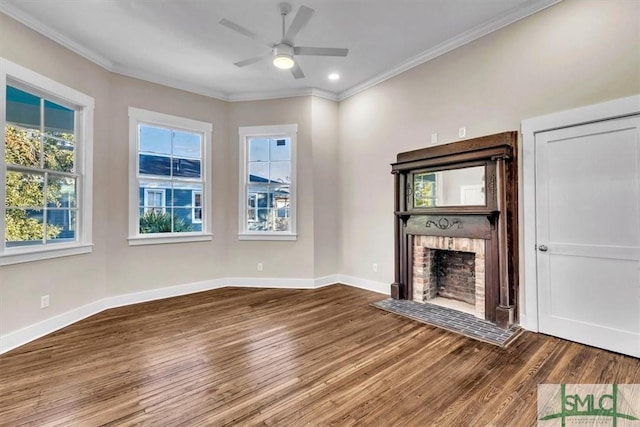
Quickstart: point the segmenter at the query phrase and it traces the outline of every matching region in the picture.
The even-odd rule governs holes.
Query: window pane
[[[57,134],[61,137],[45,136],[44,141],[45,156],[44,163],[45,169],[68,172],[74,172],[74,160],[75,138],[73,134]]]
[[[271,193],[272,191],[271,189],[263,187],[258,187],[250,186],[248,190],[248,207],[257,208],[267,208],[272,206],[272,200],[273,198]]]
[[[146,208],[160,208],[155,210],[162,211],[166,206],[166,198],[167,192],[170,196],[170,188],[166,188],[171,184],[164,182],[141,180],[139,183],[139,206]]]
[[[18,89],[11,86],[6,86],[6,117],[7,123],[11,123],[25,128],[40,129],[41,120],[40,115],[40,108],[41,98]]]
[[[148,153],[163,154],[169,156],[171,153],[171,131],[167,129],[155,127],[147,125],[139,125],[139,151]]]
[[[276,139],[270,139],[270,160],[275,161],[290,160],[290,142],[289,138],[280,138]]]
[[[74,208],[77,206],[76,199],[76,182],[75,178],[65,177],[60,177],[53,175],[49,175],[47,185],[47,206],[57,208]]]
[[[140,227],[139,231],[141,234],[170,233],[172,230],[172,217],[170,212],[160,212],[153,210],[149,210],[140,216]]]
[[[200,160],[193,160],[173,158],[173,176],[177,177],[200,178],[201,172]]]
[[[6,195],[5,206],[10,207],[41,208],[44,206],[44,176],[42,175],[8,171],[6,178]]]
[[[139,154],[139,173],[142,174],[162,176],[166,176],[167,177],[171,176],[171,161],[170,157],[153,155],[147,154]]]
[[[174,208],[174,232],[178,233],[181,232],[191,232],[195,230],[193,230],[192,217],[191,219],[192,209],[190,208]]]
[[[41,132],[35,130],[19,128],[8,124],[5,128],[6,132],[5,143],[5,160],[7,164],[10,164],[33,167],[40,167]]]
[[[275,209],[271,211],[272,224],[271,222],[272,231],[288,231],[289,229],[290,219],[288,213],[288,209],[283,209],[279,210]]]
[[[47,235],[49,241],[60,243],[66,241],[73,241],[76,237],[76,220],[77,214],[75,210],[65,209],[51,209],[47,211]]]
[[[44,236],[43,217],[43,210],[7,209],[5,216],[5,241],[9,244],[6,246],[19,246],[31,244],[41,244]]]
[[[174,182],[173,190],[171,194],[171,197],[167,197],[168,201],[168,205],[176,207],[192,207],[194,199],[194,193],[201,193],[197,195],[200,196],[202,191],[202,184],[180,183]]]
[[[286,161],[280,161],[276,162],[270,162],[270,178],[271,182],[276,183],[290,183],[290,162]]]
[[[178,131],[174,131],[173,136],[173,157],[184,158],[201,159],[201,135],[193,133]]]
[[[44,115],[45,133],[52,135],[56,135],[62,133],[72,134],[75,132],[74,125],[74,111],[68,108],[47,100],[44,101]]]
[[[268,216],[268,209],[255,209],[255,219],[247,223],[249,231],[269,231],[267,222]]]
[[[249,182],[264,183],[269,183],[269,162],[255,162],[253,163],[249,163]]]
[[[248,160],[251,162],[262,161],[269,161],[269,138],[249,138],[249,156]]]

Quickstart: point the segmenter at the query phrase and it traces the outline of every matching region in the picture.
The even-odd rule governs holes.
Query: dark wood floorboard
[[[315,290],[292,290],[228,288],[108,310],[0,356],[0,425],[69,426],[187,425],[298,426],[302,425],[427,426],[525,426],[536,425],[536,390],[539,383],[640,383],[640,360],[539,334],[525,333],[505,350],[373,308],[369,304],[384,296],[339,284]]]

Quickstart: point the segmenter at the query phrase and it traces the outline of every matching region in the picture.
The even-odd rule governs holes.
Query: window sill
[[[0,266],[16,264],[36,261],[63,257],[91,253],[93,249],[93,244],[81,244],[77,245],[69,246],[68,245],[57,247],[58,246],[50,247],[51,246],[35,249],[31,248],[27,249],[23,248],[10,249],[0,256]]]
[[[293,233],[238,233],[238,240],[260,240],[283,241],[293,241],[297,240],[297,234]]]
[[[209,233],[199,233],[197,234],[190,234],[186,235],[180,234],[174,234],[168,235],[164,234],[160,235],[138,236],[130,237],[128,238],[129,246],[149,245],[158,244],[185,243],[189,242],[212,241],[213,235]]]

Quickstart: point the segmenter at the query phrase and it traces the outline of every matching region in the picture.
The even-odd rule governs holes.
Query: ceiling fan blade
[[[273,48],[276,44],[266,38],[251,31],[235,23],[230,21],[223,17],[218,23],[245,36],[262,43],[266,44],[268,47]]]
[[[348,48],[334,48],[312,47],[308,47],[298,46],[294,48],[294,54],[297,55],[323,56],[347,56],[348,52]]]
[[[266,53],[258,56],[243,60],[244,61],[235,62],[234,65],[238,67],[244,67],[255,63],[265,59],[266,58],[272,55],[271,51]]]
[[[305,76],[298,64],[297,61],[292,69],[291,67],[291,72],[295,79],[297,79],[304,78]]]
[[[314,13],[314,10],[308,7],[304,6],[300,6],[297,13],[284,36],[283,40],[291,44],[293,43],[293,40],[298,33],[309,21]]]

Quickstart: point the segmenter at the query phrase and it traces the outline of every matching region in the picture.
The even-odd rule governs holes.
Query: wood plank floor
[[[19,425],[143,425],[164,426],[187,425],[298,426],[302,425],[427,426],[528,426],[536,424],[536,392],[538,383],[640,383],[640,360],[538,334],[526,333],[505,349],[500,348],[390,314],[368,306],[385,296],[341,285],[336,285],[314,290],[290,290],[227,288],[109,310],[0,356],[0,425]]]

